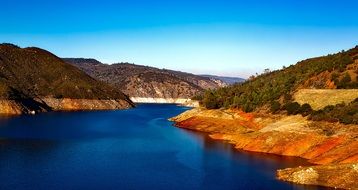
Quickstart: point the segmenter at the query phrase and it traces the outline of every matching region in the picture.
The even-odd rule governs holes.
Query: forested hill
[[[308,59],[280,70],[270,72],[251,78],[245,82],[216,90],[207,91],[204,96],[200,98],[203,106],[212,109],[224,107],[228,108],[231,107],[243,109],[244,111],[249,112],[256,110],[265,106],[270,106],[275,111],[284,108],[288,104],[293,103],[292,97],[297,90],[306,88],[313,89],[351,89],[358,88],[357,75],[358,77],[358,45],[356,47],[347,51],[343,51],[338,53],[320,57]]]

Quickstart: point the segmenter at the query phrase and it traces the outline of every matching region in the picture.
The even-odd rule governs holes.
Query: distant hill
[[[47,51],[36,47],[21,48],[11,44],[0,44],[0,100],[14,100],[18,102],[25,100],[30,104],[35,105],[41,102],[43,108],[49,109],[54,108],[46,101],[50,98],[57,99],[84,99],[97,100],[101,99],[106,100],[121,100],[124,107],[128,107],[132,104],[128,97],[119,90],[112,87],[102,82],[99,82],[75,67],[65,62],[61,59]],[[29,109],[24,105],[20,105],[20,109]],[[82,109],[80,106],[78,109]]]
[[[213,80],[219,80],[224,82],[229,85],[235,84],[236,83],[240,83],[245,81],[245,79],[237,77],[227,77],[223,76],[209,75],[201,75],[199,76],[207,77]]]
[[[214,89],[228,85],[220,80],[212,80],[209,78],[188,73],[164,69],[160,69],[152,67],[132,64],[127,63],[107,64],[100,63],[99,61],[93,59],[75,58],[64,58],[63,60],[79,68],[91,76],[99,80],[103,81],[116,87],[131,97],[170,98],[190,98],[201,93],[207,89]]]

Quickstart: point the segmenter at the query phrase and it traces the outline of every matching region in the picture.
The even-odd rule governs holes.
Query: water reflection
[[[209,168],[212,169],[213,165],[225,165],[226,170],[222,173],[217,172],[212,174],[214,176],[207,176],[202,183],[203,186],[218,177],[225,177],[228,182],[231,182],[237,180],[248,184],[240,184],[249,188],[251,187],[250,183],[257,183],[260,177],[270,178],[274,180],[275,171],[279,169],[302,166],[308,166],[313,164],[308,163],[305,159],[294,157],[276,155],[272,154],[252,152],[235,149],[233,145],[227,142],[219,140],[214,140],[204,133],[187,130],[186,133],[196,139],[202,145],[204,149],[210,152],[219,153],[220,157],[218,160],[210,160],[211,157],[206,155],[208,153],[203,152],[201,163],[203,163],[203,169]],[[327,187],[311,186],[285,183],[291,186],[292,189],[307,189],[311,190],[326,189],[332,189]],[[252,175],[253,171],[253,168],[258,169],[259,173],[256,175]],[[267,183],[267,187],[270,189],[276,188]],[[236,171],[238,165],[240,165],[240,171]],[[244,176],[244,179],[238,179],[243,176]],[[225,162],[221,162],[220,160],[226,160]],[[216,187],[215,189],[220,189],[220,187]],[[205,173],[209,173],[207,170]],[[250,178],[250,175],[254,177]]]

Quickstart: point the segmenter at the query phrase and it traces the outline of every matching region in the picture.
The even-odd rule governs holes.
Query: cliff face
[[[125,63],[115,64],[109,65],[100,63],[99,61],[91,59],[82,59],[68,58],[64,60],[79,68],[91,76],[97,79],[112,85],[123,91],[131,97],[140,98],[153,98],[176,99],[187,99],[192,97],[201,93],[206,89],[213,89],[227,85],[227,84],[219,80],[213,80],[207,77],[199,76],[188,73],[156,68]]]
[[[18,98],[14,99],[0,99],[0,114],[10,115],[27,114],[33,114],[37,112],[43,112],[52,111],[52,108],[42,101],[37,98],[36,99],[38,100],[36,100],[32,98]]]
[[[42,100],[54,110],[58,110],[58,111],[62,110],[66,111],[83,110],[108,110],[123,109],[130,108],[133,106],[130,104],[125,100],[121,100],[121,99],[117,100],[113,99],[106,100],[84,99],[73,99],[65,98],[61,99],[49,98],[43,98]]]
[[[16,115],[20,114],[24,112],[23,110],[24,110],[23,106],[22,106],[17,102],[13,100],[0,100],[0,106],[1,114],[12,115]]]
[[[298,115],[294,116],[276,115],[259,113],[253,113],[249,114],[236,110],[207,110],[203,108],[197,108],[186,112],[172,119],[178,127],[206,132],[209,133],[211,138],[229,141],[230,143],[234,144],[235,148],[242,150],[276,154],[280,155],[301,157],[306,159],[313,164],[334,164],[331,168],[340,164],[353,164],[358,163],[358,143],[357,139],[358,133],[358,126],[354,125],[344,125],[336,123],[320,122],[310,121],[303,117]],[[279,173],[280,179],[291,181],[295,182],[289,172],[294,173],[295,170],[286,170],[286,173]],[[327,179],[335,179],[334,171],[330,177],[326,177],[319,182],[319,185],[331,186]],[[316,184],[308,180],[303,184]],[[324,167],[316,174],[324,173]],[[337,187],[346,188],[347,186],[341,186],[337,185]]]
[[[97,81],[75,67],[63,61],[51,53],[41,49],[32,47],[30,48],[22,48],[9,44],[0,44],[0,114],[11,114],[30,113],[55,110],[68,110],[69,105],[80,110],[85,109],[112,109],[127,108],[133,106],[131,100],[119,90],[112,87],[104,83]],[[58,102],[65,102],[60,106],[53,106],[58,104],[53,104],[54,100]]]

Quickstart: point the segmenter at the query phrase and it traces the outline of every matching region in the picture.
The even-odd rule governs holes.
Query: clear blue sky
[[[21,46],[37,46],[48,50],[61,57],[90,57],[109,63],[126,61],[144,65],[180,70],[188,72],[247,77],[266,68],[276,69],[286,65],[293,64],[300,60],[310,57],[332,53],[358,45],[358,0],[238,0],[234,1],[224,0],[157,0],[122,0],[118,1],[110,0],[95,1],[91,0],[55,0],[51,1],[41,0],[0,0],[0,42],[8,42],[17,44]]]

